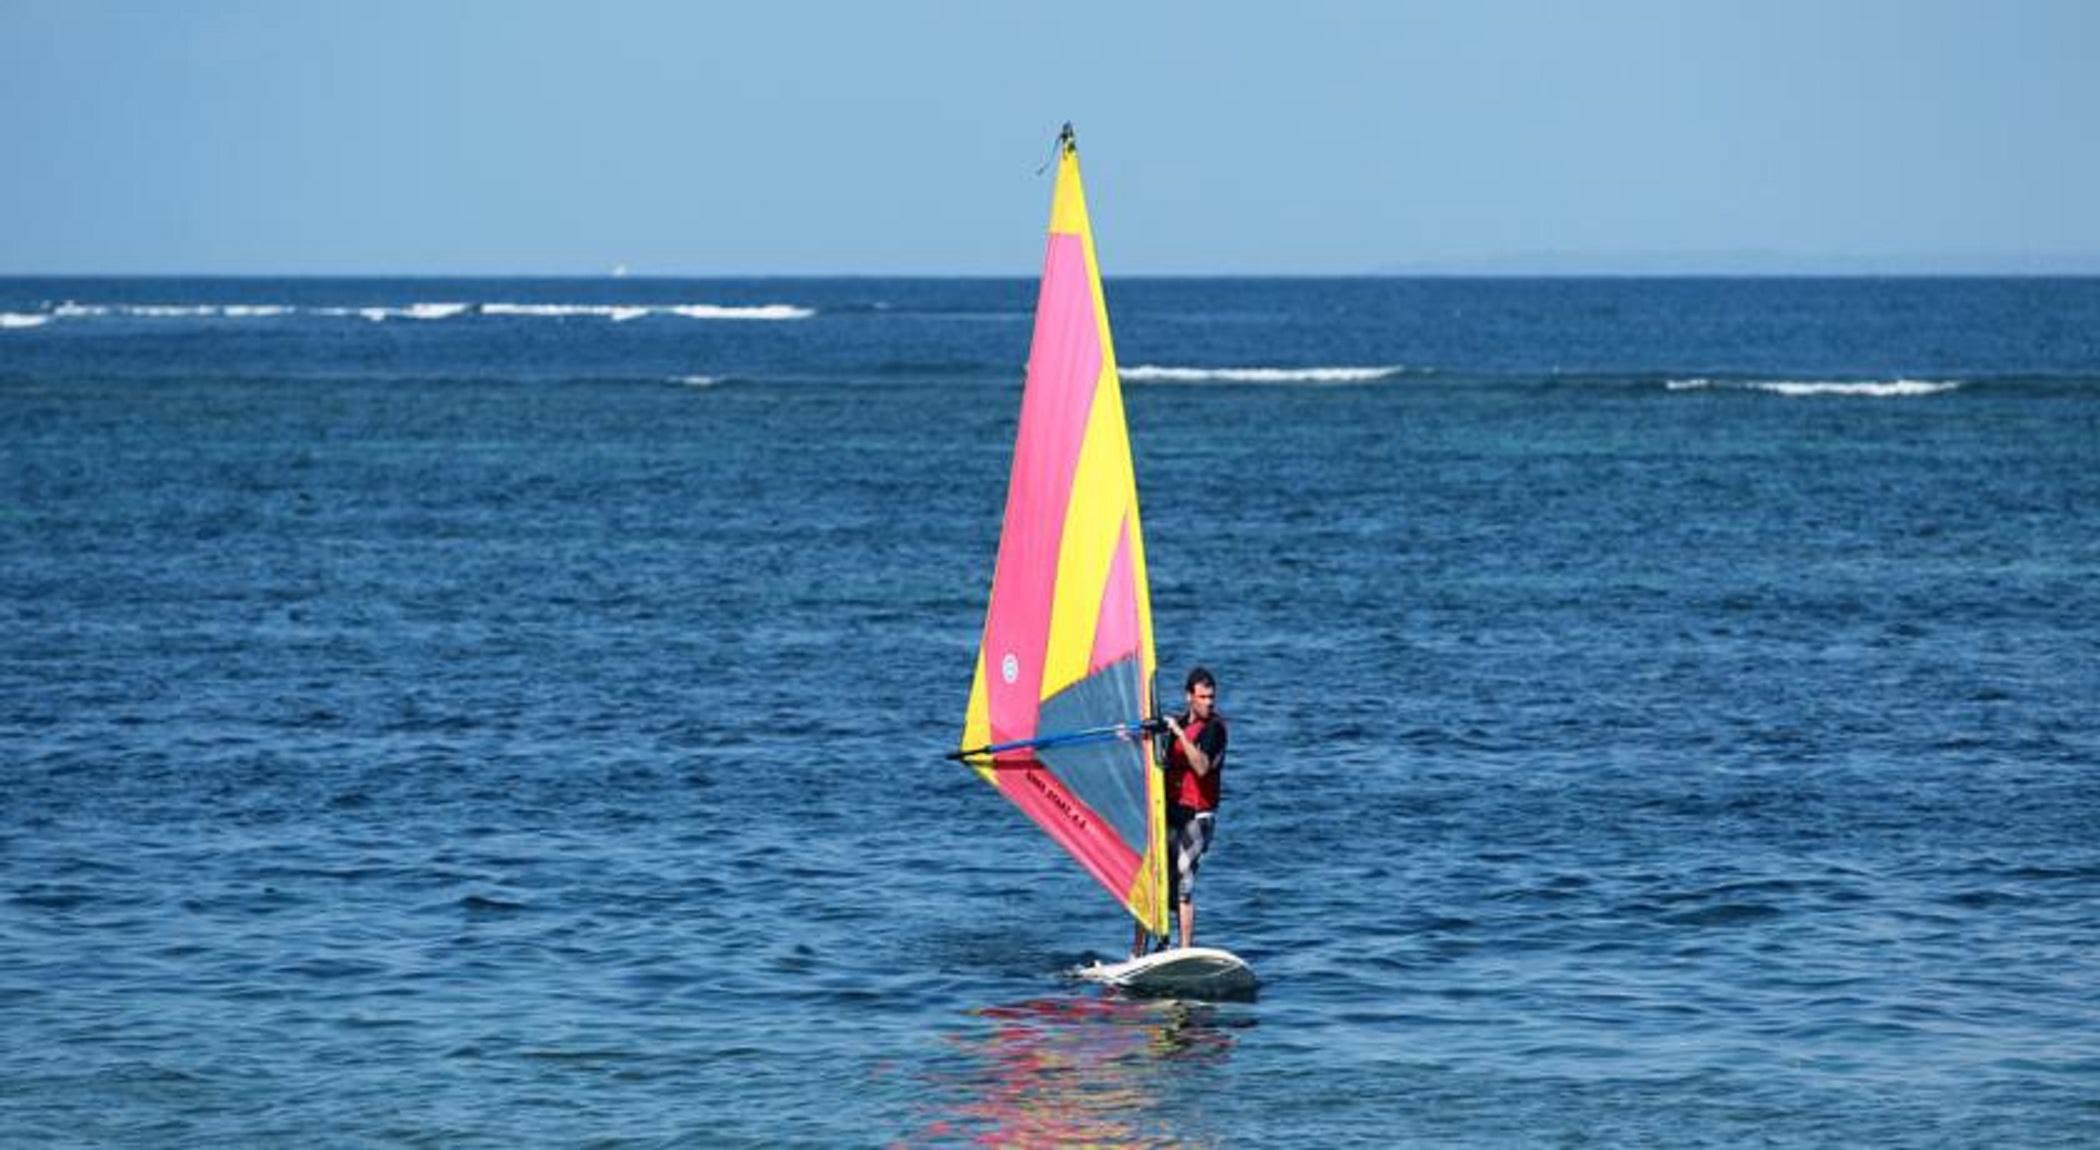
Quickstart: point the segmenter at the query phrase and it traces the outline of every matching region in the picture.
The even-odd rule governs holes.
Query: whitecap
[[[764,305],[742,306],[703,304],[673,306],[667,310],[682,317],[697,319],[757,320],[776,321],[806,319],[816,314],[814,309],[777,303]]]
[[[106,305],[86,305],[69,302],[56,307],[51,314],[64,318],[100,318],[114,314],[128,317],[149,319],[272,318],[294,314],[298,309],[290,305],[275,304],[160,304]]]
[[[484,315],[497,316],[555,318],[590,314],[590,309],[577,305],[521,304],[497,302],[484,304],[481,309]]]
[[[1727,389],[1758,391],[1789,397],[1834,396],[1884,398],[1920,397],[1951,392],[1963,386],[1960,381],[1937,381],[1906,379],[1878,381],[1751,380],[1743,381],[1720,381],[1702,377],[1665,380],[1665,387],[1672,391]]]
[[[1223,368],[1169,367],[1147,364],[1125,368],[1120,371],[1122,379],[1140,382],[1201,383],[1299,383],[1338,384],[1372,382],[1397,376],[1405,370],[1402,366],[1282,368],[1255,367]]]
[[[612,319],[617,322],[634,319],[649,313],[652,309],[646,307],[623,305],[549,304],[498,303],[482,304],[481,311],[484,315],[541,318],[595,317]]]
[[[145,318],[207,318],[218,314],[219,309],[211,305],[132,305],[121,309],[124,315]]]
[[[1808,381],[1770,381],[1754,385],[1757,389],[1789,397],[1834,395],[1883,398],[1927,396],[1956,390],[1963,385],[1957,381],[1935,381],[1899,379],[1891,381],[1871,382]]]
[[[449,319],[468,312],[473,308],[473,304],[452,302],[418,302],[400,310],[399,314],[407,318],[427,321]]]
[[[470,312],[474,305],[466,303],[416,303],[405,307],[377,306],[354,308],[335,307],[314,309],[314,314],[333,316],[358,316],[375,323],[395,319],[408,319],[426,321],[447,319]]]
[[[721,377],[702,375],[688,375],[690,376],[675,377],[672,382],[688,387],[699,388],[713,387],[721,382]]]
[[[19,329],[40,326],[48,322],[51,316],[47,314],[13,313],[0,313],[0,329]]]

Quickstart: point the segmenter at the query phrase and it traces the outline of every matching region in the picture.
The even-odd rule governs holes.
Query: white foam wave
[[[146,318],[202,318],[214,316],[219,309],[210,305],[133,305],[121,309],[122,314]]]
[[[1371,382],[1398,376],[1405,369],[1399,366],[1354,367],[1274,368],[1259,367],[1219,368],[1168,367],[1147,364],[1120,369],[1122,379],[1141,382],[1199,383],[1304,383],[1337,384]]]
[[[697,304],[675,306],[669,309],[672,313],[688,318],[701,319],[756,320],[774,321],[806,319],[816,314],[813,309],[786,304],[774,304],[743,306]]]
[[[0,329],[18,329],[40,326],[48,322],[51,316],[46,314],[14,313],[0,313]]]
[[[375,313],[380,313],[373,318],[403,318],[425,321],[449,319],[471,311],[474,305],[467,303],[441,302],[419,302],[403,308],[378,308],[364,309],[364,314],[371,316]]]
[[[667,314],[696,319],[761,320],[779,321],[809,318],[815,314],[814,309],[786,304],[746,306],[703,304],[675,305],[671,306],[491,303],[482,306],[483,314],[542,318],[601,317],[621,322],[655,314]]]
[[[481,310],[484,315],[544,318],[563,318],[596,316],[609,317],[618,309],[608,305],[540,304],[525,304],[498,302],[483,304]]]
[[[53,318],[72,319],[118,316],[153,319],[218,318],[246,319],[259,318],[273,318],[296,314],[300,309],[291,305],[277,304],[140,304],[128,305],[82,304],[69,301],[55,307],[50,314]]]
[[[545,304],[499,303],[483,304],[480,309],[483,315],[540,318],[577,318],[581,317],[602,318],[615,322],[626,322],[651,314],[655,309],[647,306],[629,305]]]
[[[175,305],[131,305],[119,309],[123,315],[145,318],[271,318],[292,314],[296,309],[287,305],[246,305],[179,304]]]
[[[475,305],[469,303],[433,302],[411,304],[404,307],[384,306],[350,307],[321,307],[306,309],[307,314],[332,317],[360,317],[375,323],[395,319],[407,319],[427,321],[447,319],[471,312]]]
[[[688,387],[703,388],[715,386],[721,382],[721,378],[707,375],[691,375],[674,378],[672,382]]]
[[[362,318],[375,323],[398,319],[438,321],[477,313],[490,316],[540,318],[598,318],[620,323],[655,315],[673,315],[696,319],[780,321],[809,318],[817,313],[811,308],[781,303],[747,306],[706,304],[663,306],[633,304],[420,302],[397,306],[335,306],[305,307],[283,304],[212,304],[190,303],[125,304],[84,304],[67,301],[39,318],[82,319],[114,316],[149,319],[251,319],[301,315]],[[33,326],[15,321],[9,326]]]
[[[474,306],[467,303],[448,303],[416,303],[406,309],[407,317],[420,320],[435,320],[446,319],[469,312]]]
[[[1775,381],[1760,385],[1760,389],[1787,396],[1833,395],[1877,397],[1903,397],[1932,395],[1956,390],[1963,385],[1957,381],[1932,381],[1900,379],[1895,381],[1853,383],[1839,382]]]
[[[1673,391],[1698,390],[1720,388],[1760,391],[1789,397],[1834,396],[1885,398],[1920,397],[1950,392],[1963,387],[1962,382],[1901,379],[1882,381],[1811,381],[1797,380],[1717,381],[1705,378],[1666,380],[1666,387]]]

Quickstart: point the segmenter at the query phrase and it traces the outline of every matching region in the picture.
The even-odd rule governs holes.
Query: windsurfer
[[[1227,722],[1215,709],[1216,685],[1213,673],[1199,665],[1190,671],[1185,682],[1186,708],[1181,715],[1162,719],[1169,736],[1164,761],[1169,851],[1168,902],[1178,907],[1180,947],[1194,946],[1195,909],[1193,887],[1201,859],[1212,841],[1228,742]],[[1133,956],[1144,954],[1150,941],[1142,925],[1138,926],[1133,945]]]

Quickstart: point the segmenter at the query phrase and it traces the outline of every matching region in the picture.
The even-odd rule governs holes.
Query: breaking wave
[[[416,303],[402,307],[379,306],[369,307],[331,307],[311,309],[311,314],[326,316],[358,316],[373,322],[383,322],[390,319],[437,320],[447,319],[473,311],[475,305],[466,303]]]
[[[784,303],[756,305],[687,304],[671,305],[489,302],[419,302],[400,305],[357,306],[353,305],[323,306],[280,304],[107,304],[66,301],[39,312],[8,312],[0,325],[11,328],[39,326],[54,319],[67,321],[118,318],[158,320],[193,319],[206,320],[275,318],[293,316],[364,319],[375,323],[396,320],[435,321],[475,316],[541,318],[599,318],[618,323],[658,315],[704,320],[742,320],[775,321],[807,319],[817,314],[815,309]]]
[[[617,322],[625,322],[649,314],[651,308],[634,305],[532,304],[507,303],[489,303],[481,305],[480,310],[483,315],[546,318],[601,317]]]
[[[1372,382],[1397,376],[1405,370],[1401,366],[1282,368],[1258,367],[1221,368],[1173,367],[1147,364],[1125,368],[1119,373],[1123,379],[1135,382],[1288,384],[1292,383],[1339,384]]]
[[[603,317],[619,323],[651,315],[674,315],[686,318],[708,320],[758,320],[771,321],[804,319],[816,315],[815,309],[786,304],[738,305],[692,304],[670,306],[490,303],[481,306],[481,312],[487,315],[549,317]]]
[[[98,318],[112,316],[158,319],[211,318],[272,318],[295,314],[302,310],[292,305],[266,304],[146,304],[122,305],[80,304],[68,301],[52,308],[48,314],[50,318],[67,319]]]
[[[686,318],[705,319],[759,320],[772,321],[806,319],[816,314],[814,309],[785,304],[773,304],[749,306],[732,306],[700,304],[676,306],[667,310]]]
[[[1964,386],[1961,381],[1937,381],[1902,379],[1883,381],[1717,380],[1702,378],[1666,380],[1666,387],[1672,391],[1707,390],[1711,389],[1760,391],[1789,397],[1834,396],[1885,398],[1918,397],[1951,392]]]

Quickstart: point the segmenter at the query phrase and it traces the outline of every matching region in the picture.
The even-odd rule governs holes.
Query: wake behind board
[[[1081,978],[1143,995],[1213,998],[1245,997],[1253,994],[1258,983],[1249,965],[1226,950],[1202,947],[1172,949],[1112,964],[1096,963],[1076,970]]]

